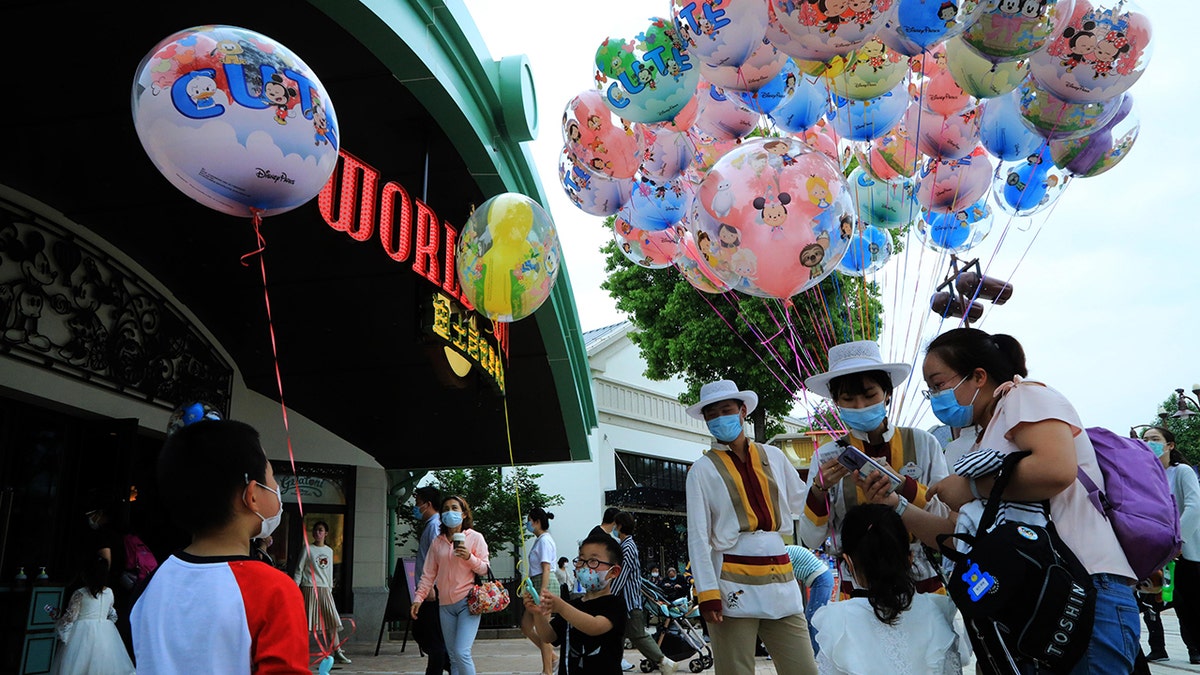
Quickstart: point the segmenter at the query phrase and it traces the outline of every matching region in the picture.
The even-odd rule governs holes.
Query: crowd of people
[[[1094,505],[1080,477],[1105,485],[1096,449],[1072,403],[1047,383],[1029,380],[1025,353],[1016,338],[960,327],[937,336],[927,348],[919,371],[933,412],[955,435],[946,447],[927,431],[894,425],[887,414],[893,393],[913,372],[907,363],[885,363],[874,341],[849,342],[829,349],[827,370],[806,379],[806,390],[829,399],[847,430],[816,449],[806,480],[779,449],[748,437],[745,422],[758,405],[758,395],[727,380],[706,383],[688,414],[705,423],[714,441],[686,474],[688,560],[642,562],[636,513],[609,507],[578,545],[561,551],[550,532],[554,514],[538,506],[524,513],[527,536],[517,597],[522,633],[536,650],[543,675],[616,673],[636,667],[624,658],[626,644],[642,655],[641,671],[678,672],[686,658],[721,675],[751,674],[762,649],[781,675],[827,673],[958,673],[974,658],[977,673],[1045,673],[1050,662],[1013,637],[982,639],[965,617],[948,556],[1011,522],[1025,533],[1051,532],[1079,565],[1091,617],[1079,654],[1052,672],[1119,674],[1148,671],[1146,663],[1166,659],[1162,624],[1164,575],[1171,575],[1175,613],[1192,663],[1200,663],[1200,483],[1169,429],[1150,426],[1141,437],[1161,463],[1179,518],[1182,549],[1170,565],[1140,579],[1105,514]],[[126,622],[133,659],[120,635],[122,594],[112,586],[131,567],[99,507],[86,512],[97,541],[79,584],[64,608],[54,608],[62,643],[55,672],[150,673],[310,673],[309,635],[322,635],[330,658],[350,662],[340,648],[341,619],[333,600],[328,523],[317,521],[292,579],[274,567],[265,546],[283,515],[283,499],[255,429],[241,422],[208,418],[171,431],[156,467],[169,513],[192,539],[129,590]],[[418,525],[416,587],[410,610],[413,634],[427,660],[426,674],[474,675],[473,649],[482,618],[469,604],[470,591],[492,571],[489,545],[475,525],[468,499],[425,484],[414,492],[413,516]],[[702,636],[682,657],[668,647],[662,626],[693,617]],[[991,591],[986,573],[970,579],[972,602]],[[1148,628],[1150,653],[1139,650],[1142,621]]]

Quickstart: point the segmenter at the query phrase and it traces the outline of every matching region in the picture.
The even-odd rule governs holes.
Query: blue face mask
[[[965,376],[955,387],[941,390],[931,395],[930,400],[932,412],[939,421],[952,427],[963,428],[971,426],[974,415],[973,403],[979,392],[978,388],[970,403],[964,405],[957,402],[954,392],[966,380]]]
[[[597,592],[603,590],[608,584],[609,569],[601,571],[589,569],[585,566],[577,570],[576,575],[578,582],[583,589],[588,592]]]
[[[422,516],[420,508],[418,506],[414,505],[412,510],[413,518],[418,521],[422,520]]]
[[[852,429],[864,432],[870,432],[880,427],[886,417],[886,406],[884,401],[876,404],[859,409],[838,407],[839,414],[843,422]]]
[[[446,511],[441,514],[441,520],[443,525],[449,528],[453,528],[461,525],[463,521],[463,516],[462,512],[456,511]]]
[[[534,530],[533,525],[531,521],[526,521],[525,526],[525,530],[530,534],[535,534]]]
[[[721,416],[707,421],[706,424],[711,434],[719,441],[726,443],[736,440],[743,430],[743,425],[739,414]]]
[[[1163,442],[1155,441],[1146,441],[1147,444],[1151,449],[1154,452],[1155,456],[1161,458],[1166,450],[1165,444]]]

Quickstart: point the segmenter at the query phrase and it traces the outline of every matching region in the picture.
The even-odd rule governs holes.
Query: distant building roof
[[[630,321],[624,321],[604,327],[583,332],[582,336],[586,350],[590,351],[592,347],[604,341],[621,330],[631,325]]]

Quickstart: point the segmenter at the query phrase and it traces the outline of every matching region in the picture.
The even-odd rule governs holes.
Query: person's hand
[[[419,611],[422,603],[418,602],[414,602],[411,606],[410,611],[410,615],[413,620],[419,619],[418,618]]]
[[[558,596],[548,591],[546,591],[540,594],[541,599],[540,610],[546,615],[559,611],[563,603],[562,599]]]
[[[869,503],[882,504],[895,508],[899,501],[898,495],[891,491],[891,481],[880,471],[874,470],[865,479],[856,473],[853,480],[857,486],[864,494]]]
[[[822,462],[819,466],[819,471],[813,479],[813,485],[823,492],[828,490],[829,487],[838,483],[846,476],[850,473],[848,469],[838,461],[836,457]]]
[[[723,614],[722,610],[702,610],[702,616],[706,622],[715,623],[722,623],[723,619]]]
[[[963,505],[976,499],[970,488],[969,478],[955,474],[951,474],[945,478],[929,487],[926,492],[926,498],[931,499],[936,496],[954,511],[959,511]]]
[[[455,546],[454,555],[461,559],[465,560],[469,560],[471,553],[464,544],[461,543]]]

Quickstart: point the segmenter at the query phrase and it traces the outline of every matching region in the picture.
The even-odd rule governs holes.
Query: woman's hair
[[[554,514],[546,511],[540,507],[533,507],[529,513],[529,519],[534,522],[538,523],[543,531],[547,531],[550,529],[549,520],[554,519]]]
[[[1026,357],[1023,348],[1017,340],[1009,335],[999,334],[992,335],[976,328],[958,328],[946,332],[934,339],[927,349],[927,354],[935,354],[956,373],[963,376],[970,375],[976,368],[982,368],[996,384],[1011,381],[1016,376],[1027,377]]]
[[[557,565],[560,567],[569,562],[568,558],[564,557],[560,557],[557,561]]]
[[[636,528],[636,522],[632,514],[622,511],[615,517],[615,523],[622,534],[633,536]]]
[[[316,529],[323,528],[327,535],[330,531],[329,524],[322,520],[319,520],[313,523],[312,530],[315,538]]]
[[[455,501],[459,503],[463,514],[463,519],[461,529],[465,531],[472,528],[473,524],[473,519],[471,509],[466,499],[460,495],[451,495],[443,497],[440,512],[446,511],[446,504],[451,501]],[[444,535],[447,529],[444,524],[439,524],[440,533]]]
[[[1170,450],[1169,458],[1169,462],[1172,466],[1182,464],[1188,464],[1188,460],[1178,448],[1177,445]],[[1165,427],[1159,426],[1153,426],[1146,430],[1158,430],[1166,442],[1175,445],[1176,443],[1176,437],[1174,433]],[[1144,438],[1145,432],[1142,433]]]
[[[103,557],[98,555],[83,567],[82,574],[83,585],[93,597],[98,597],[106,586],[106,581],[109,573],[110,565],[109,561]]]
[[[872,381],[883,390],[887,399],[892,395],[894,387],[889,375],[884,370],[871,370],[867,371],[851,373],[833,378],[829,381],[828,386],[834,402],[844,393],[851,396],[865,395],[867,387],[866,381]]]
[[[869,589],[868,599],[877,618],[887,624],[894,624],[901,613],[909,608],[916,590],[915,583],[911,575],[911,559],[908,533],[900,517],[891,507],[881,504],[865,504],[854,507],[846,514],[842,527],[842,552],[852,559],[857,580]]]

